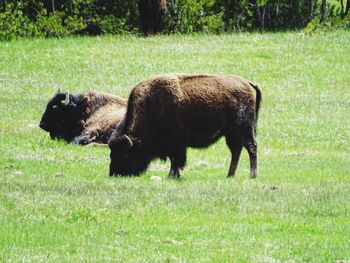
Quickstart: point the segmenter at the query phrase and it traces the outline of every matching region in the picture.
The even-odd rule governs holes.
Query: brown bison
[[[180,177],[179,169],[184,168],[186,161],[186,147],[205,148],[217,141],[221,136],[225,136],[227,145],[232,153],[231,164],[227,175],[234,177],[242,147],[247,149],[250,159],[250,175],[253,179],[258,175],[257,152],[257,144],[255,138],[256,127],[261,98],[261,92],[257,85],[240,77],[219,75],[195,75],[176,74],[172,75],[164,75],[143,81],[134,87],[129,97],[126,115],[120,125],[112,134],[108,143],[111,151],[110,175],[137,175],[146,169],[151,161],[156,158],[164,160],[169,157],[171,164],[169,177]]]
[[[166,1],[164,0],[139,0],[138,5],[140,15],[141,29],[144,35],[148,36],[153,35],[157,33],[161,30],[162,25],[166,10]]]
[[[71,94],[58,92],[48,103],[46,109],[41,119],[39,126],[44,130],[50,133],[51,139],[62,139],[72,143],[84,145],[94,142],[99,143],[107,143],[113,129],[118,126],[126,111],[127,101],[119,97],[104,93],[99,93],[91,92],[80,94],[75,96]]]

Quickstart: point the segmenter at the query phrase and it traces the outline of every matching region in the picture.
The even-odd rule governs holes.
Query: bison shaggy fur
[[[127,112],[122,122],[112,135],[109,141],[110,153],[110,175],[137,175],[146,170],[150,162],[156,158],[164,159],[169,158],[171,163],[169,177],[180,177],[180,170],[186,165],[186,147],[205,148],[217,141],[220,137],[225,136],[227,145],[231,152],[231,162],[227,176],[234,176],[236,171],[240,154],[243,147],[247,149],[250,159],[250,174],[254,179],[258,174],[257,151],[257,143],[255,137],[257,120],[261,97],[261,92],[258,86],[249,81],[237,76],[169,74],[155,77],[141,82],[132,89],[128,102]]]
[[[63,93],[59,92],[49,101],[43,114],[39,125],[42,129],[50,133],[51,139],[62,139],[68,142],[83,145],[89,144],[93,142],[106,144],[113,130],[117,127],[123,118],[126,111],[127,101],[117,96],[104,93],[91,92],[74,95],[67,93]]]

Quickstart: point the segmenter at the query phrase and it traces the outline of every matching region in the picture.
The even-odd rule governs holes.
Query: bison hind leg
[[[247,150],[249,155],[250,163],[250,177],[252,178],[256,178],[258,175],[258,169],[257,150],[257,143],[254,134],[254,132],[253,131],[250,135],[245,138],[244,142],[244,146]]]
[[[237,134],[226,135],[226,140],[227,144],[231,151],[232,157],[230,166],[228,174],[229,177],[235,176],[236,171],[238,164],[239,158],[243,147],[248,151],[250,162],[250,177],[255,179],[258,175],[258,171],[257,148],[257,143],[255,137],[255,127],[247,125],[246,127],[241,127],[239,135]]]
[[[241,152],[243,147],[242,140],[238,137],[232,137],[227,135],[226,138],[226,143],[228,146],[231,152],[231,161],[227,177],[234,177],[236,173]]]

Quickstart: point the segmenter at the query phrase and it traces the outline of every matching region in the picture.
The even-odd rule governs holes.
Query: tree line
[[[314,20],[323,23],[335,17],[346,21],[345,27],[349,27],[349,18],[350,0],[167,0],[166,4],[167,8],[162,26],[162,32],[169,33],[211,32],[216,33],[238,31],[276,31],[302,28]],[[122,0],[107,1],[103,0],[0,0],[0,39],[4,40],[20,37],[49,37],[53,36],[58,37],[75,34],[90,34],[94,35],[106,33],[116,34],[133,33],[139,32],[140,26],[140,17],[137,0],[128,1]]]

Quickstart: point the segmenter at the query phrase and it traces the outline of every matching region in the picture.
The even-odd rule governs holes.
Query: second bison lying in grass
[[[74,96],[68,93],[57,93],[48,103],[39,125],[42,129],[50,133],[51,138],[63,139],[69,142],[84,145],[94,142],[99,143],[107,143],[108,140],[114,128],[118,126],[124,115],[126,110],[126,101],[120,97],[104,93],[89,92]]]
[[[169,177],[180,177],[179,169],[184,167],[186,160],[186,147],[205,148],[217,141],[220,137],[225,136],[227,145],[231,152],[231,163],[227,176],[234,176],[242,148],[246,147],[250,158],[250,174],[253,178],[258,175],[257,154],[257,144],[255,138],[257,119],[261,98],[261,93],[258,87],[251,82],[240,77],[215,75],[187,75],[177,74],[173,75],[164,75],[143,81],[134,87],[129,97],[126,115],[119,127],[114,131],[109,141],[109,146],[111,150],[110,175],[136,175],[147,169],[150,162],[157,157],[164,160],[169,157],[171,165]]]

